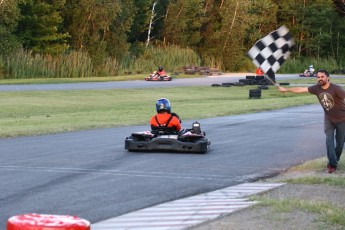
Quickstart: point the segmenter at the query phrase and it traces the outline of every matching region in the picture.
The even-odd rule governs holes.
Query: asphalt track
[[[254,181],[259,178],[270,177],[299,163],[325,155],[323,124],[323,111],[319,105],[311,105],[274,111],[243,115],[213,118],[200,120],[203,129],[212,143],[210,151],[206,154],[142,153],[130,153],[124,150],[124,138],[133,132],[147,130],[149,126],[138,126],[93,130],[41,136],[0,139],[0,151],[1,155],[0,172],[0,229],[4,229],[8,218],[14,215],[29,213],[75,215],[95,223],[136,210],[173,200],[211,191],[246,182]],[[193,121],[183,121],[183,127],[189,127]]]
[[[193,86],[207,86],[213,84],[220,84],[226,82],[236,82],[240,79],[244,79],[247,74],[243,73],[241,74],[227,74],[218,76],[197,78],[191,78],[181,79],[177,78],[173,80],[168,82],[160,81],[146,81],[142,80],[130,81],[103,82],[94,82],[59,84],[40,84],[18,85],[0,85],[0,92],[15,91],[28,91],[51,90],[76,90],[99,89],[106,89],[141,88],[164,87]],[[298,78],[298,74],[279,74],[279,79],[285,79]],[[278,78],[278,74],[276,78]]]

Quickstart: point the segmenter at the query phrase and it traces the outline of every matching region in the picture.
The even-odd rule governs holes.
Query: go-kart
[[[312,73],[308,71],[307,72],[303,72],[305,73],[299,75],[299,77],[317,77],[315,73]]]
[[[171,81],[172,79],[172,77],[167,75],[165,76],[161,76],[157,73],[153,73],[148,76],[150,77],[145,77],[145,80],[148,81]]]
[[[172,152],[195,153],[205,153],[209,150],[211,142],[205,137],[206,133],[201,131],[199,122],[194,122],[191,129],[185,129],[179,132],[175,131],[170,128],[164,127],[160,127],[154,128],[150,131],[138,132],[132,133],[131,136],[127,137],[125,141],[125,149],[131,152],[155,152],[159,151],[164,152]]]

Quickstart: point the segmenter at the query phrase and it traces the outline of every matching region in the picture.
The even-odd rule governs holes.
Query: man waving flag
[[[248,51],[248,55],[252,60],[255,65],[259,68],[269,77],[274,77],[275,73],[289,56],[293,49],[295,45],[294,39],[292,38],[288,29],[286,26],[281,26],[276,30],[270,33],[262,39],[258,40],[252,48]]]

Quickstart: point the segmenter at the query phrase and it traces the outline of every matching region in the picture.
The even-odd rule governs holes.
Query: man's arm
[[[301,93],[305,93],[309,92],[308,89],[308,87],[294,87],[290,88],[278,87],[278,90],[281,92],[286,92]]]

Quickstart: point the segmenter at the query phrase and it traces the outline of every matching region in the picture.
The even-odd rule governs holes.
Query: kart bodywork
[[[194,121],[192,129],[185,129],[179,132],[175,132],[165,128],[166,127],[161,127],[151,131],[140,132],[132,133],[132,135],[126,138],[125,143],[125,147],[128,151],[155,152],[159,151],[164,152],[173,152],[196,153],[205,153],[209,150],[211,142],[205,137],[205,132],[201,132],[200,127],[200,123]]]
[[[170,76],[160,76],[159,74],[155,73],[151,74],[150,73],[149,77],[145,77],[145,80],[148,81],[171,81],[172,79],[172,77]]]
[[[315,73],[311,73],[307,72],[307,73],[300,74],[299,77],[317,77]]]

